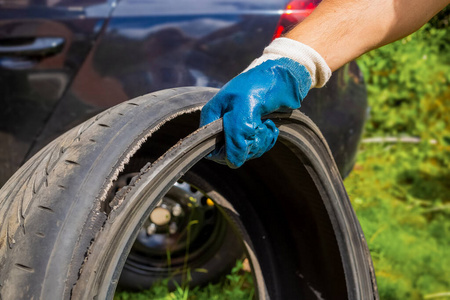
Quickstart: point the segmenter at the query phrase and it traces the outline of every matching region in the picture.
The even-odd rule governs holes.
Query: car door
[[[22,163],[35,139],[42,129],[45,122],[51,115],[86,56],[96,38],[104,26],[107,18],[115,4],[112,0],[4,0],[0,2],[0,141],[0,187]]]

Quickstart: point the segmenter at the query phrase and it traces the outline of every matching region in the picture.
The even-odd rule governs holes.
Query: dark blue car
[[[259,298],[290,299],[302,296],[308,299],[367,299],[365,295],[376,295],[370,260],[361,231],[349,204],[338,175],[346,176],[352,168],[367,111],[366,90],[358,66],[353,62],[336,71],[324,88],[311,90],[299,109],[317,125],[301,114],[273,116],[281,127],[280,143],[270,153],[238,170],[230,170],[199,158],[176,173],[163,173],[174,182],[164,181],[164,194],[153,194],[156,185],[142,189],[158,197],[137,216],[125,240],[112,236],[101,243],[101,232],[108,232],[107,226],[128,197],[138,190],[132,188],[149,176],[147,169],[156,168],[178,142],[197,129],[200,106],[229,80],[242,71],[270,42],[311,13],[320,1],[312,0],[90,0],[2,0],[0,6],[0,185],[5,185],[0,193],[0,265],[0,299],[38,298],[42,299],[100,297],[111,297],[118,282],[123,288],[138,289],[147,288],[158,279],[171,276],[181,283],[187,268],[192,271],[192,285],[204,284],[227,272],[236,260],[245,256],[251,261]],[[89,160],[101,147],[83,150],[76,143],[101,143],[117,163],[96,165],[100,158]],[[117,116],[127,115],[127,136],[135,137],[137,142],[118,137],[124,130],[116,119],[110,119],[114,111]],[[94,251],[103,247],[108,261],[115,261],[117,267],[100,272],[99,266],[109,266],[106,262],[90,265],[94,261],[105,259]],[[302,148],[296,141],[302,139],[288,135],[290,126],[305,136],[311,135],[311,144]],[[309,156],[292,149],[316,149],[315,157],[325,171],[317,171],[319,164],[308,163]],[[18,257],[32,257],[39,266],[33,267],[24,261],[13,261]],[[18,290],[14,279],[31,285],[28,290]],[[86,166],[86,173],[73,175],[71,169]],[[61,247],[73,254],[51,256]],[[98,273],[111,280],[110,286],[92,274]],[[69,223],[75,230],[61,239]],[[46,200],[58,198],[65,199],[54,206]],[[160,90],[152,96],[125,101]],[[107,252],[115,248],[126,249],[117,254]],[[157,128],[141,127],[148,120]],[[95,193],[83,185],[88,183],[97,188]],[[305,191],[302,182],[316,187]],[[78,198],[88,201],[78,209]],[[321,184],[321,178],[328,178],[333,183]],[[75,185],[78,190],[69,196],[60,193],[70,193]],[[337,165],[329,158],[328,145]],[[63,184],[72,177],[78,183]],[[24,236],[34,229],[33,239]],[[70,158],[84,152],[88,156]],[[96,174],[103,166],[106,173]],[[187,154],[190,148],[181,142]],[[52,175],[63,181],[53,182]],[[100,129],[111,132],[99,134]]]

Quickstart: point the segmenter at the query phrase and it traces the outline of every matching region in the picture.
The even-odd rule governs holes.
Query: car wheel
[[[233,268],[237,260],[244,258],[244,248],[241,240],[230,225],[225,216],[216,205],[212,197],[218,193],[213,185],[220,186],[221,180],[215,177],[208,168],[202,168],[200,161],[195,171],[190,170],[168,190],[144,222],[132,246],[120,276],[119,285],[122,289],[131,290],[138,290],[147,289],[162,279],[170,278],[169,284],[171,288],[175,288],[174,281],[180,286],[187,282],[191,286],[204,285],[218,280]],[[139,176],[139,172],[124,172],[117,181],[112,191],[118,191],[128,185],[135,176]],[[139,158],[133,160],[132,166],[143,166],[148,161],[153,159]]]
[[[201,106],[216,93],[216,88],[181,88],[158,92],[134,99],[107,110],[56,139],[27,162],[0,191],[0,213],[3,219],[0,230],[0,299],[112,299],[117,285],[131,271],[137,275],[155,253],[147,254],[135,270],[136,255],[149,249],[138,248],[147,240],[139,238],[144,229],[149,236],[163,228],[151,228],[149,221],[162,227],[170,226],[175,206],[195,195],[211,200],[218,216],[214,223],[225,234],[209,234],[209,238],[201,239],[197,248],[188,241],[183,249],[202,249],[202,243],[211,243],[214,255],[198,255],[211,260],[211,274],[216,274],[214,267],[226,269],[226,264],[215,264],[214,254],[227,257],[229,245],[242,245],[250,262],[259,299],[377,299],[375,279],[369,253],[360,227],[349,202],[338,171],[327,146],[317,127],[306,117],[297,111],[290,114],[276,114],[271,116],[280,130],[279,141],[271,151],[259,159],[247,162],[243,167],[235,170],[201,159],[221,141],[221,119],[196,131]],[[191,267],[208,265],[206,261],[196,261]],[[229,254],[233,259],[241,254],[239,250]],[[170,264],[161,266],[165,275]],[[141,285],[148,284],[143,275]],[[192,193],[183,196],[192,187]],[[125,178],[124,184],[117,184]]]

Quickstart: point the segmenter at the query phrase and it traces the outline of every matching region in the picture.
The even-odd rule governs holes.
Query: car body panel
[[[2,1],[0,5],[0,106],[0,138],[2,142],[0,149],[0,185],[4,183],[23,162],[37,135],[39,135],[91,48],[112,9],[112,2],[108,0],[70,1]],[[53,46],[51,42],[58,38],[62,43]],[[32,46],[37,44],[41,43],[41,48]],[[7,50],[16,48],[16,52]],[[51,43],[46,45],[46,40]]]
[[[11,145],[0,151],[19,151],[17,162],[29,157],[58,135],[103,110],[126,100],[151,92],[163,89],[184,86],[201,86],[220,87],[240,72],[255,58],[261,54],[264,48],[271,40],[281,15],[287,3],[283,0],[248,0],[244,1],[214,0],[165,1],[149,0],[123,0],[118,2],[104,26],[90,27],[92,47],[87,47],[75,68],[70,71],[68,83],[60,100],[53,100],[37,123],[44,126],[33,130],[22,128],[27,134],[27,143]],[[300,109],[315,121],[321,129],[329,144],[342,174],[347,174],[351,168],[366,115],[367,104],[364,83],[356,64],[352,63],[335,72],[326,87],[312,90],[306,98]],[[0,186],[18,164],[4,172],[0,180]],[[16,118],[11,115],[8,122],[15,123]],[[23,113],[32,120],[38,116]],[[11,94],[3,100],[11,102]],[[22,111],[20,106],[9,110]],[[15,140],[17,132],[9,133]],[[9,132],[2,129],[0,133]]]

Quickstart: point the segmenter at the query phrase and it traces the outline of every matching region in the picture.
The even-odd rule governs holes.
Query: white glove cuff
[[[275,40],[265,48],[262,56],[254,60],[244,72],[268,60],[275,60],[284,57],[286,57],[295,61],[306,67],[310,74],[311,78],[311,88],[324,86],[331,76],[331,70],[321,55],[312,48],[304,44],[292,39],[282,37]]]

